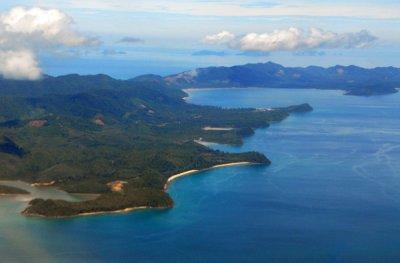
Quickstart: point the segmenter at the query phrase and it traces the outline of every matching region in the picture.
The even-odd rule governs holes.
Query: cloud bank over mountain
[[[63,47],[76,48],[94,46],[100,44],[98,40],[84,36],[76,32],[72,29],[73,19],[66,14],[56,9],[48,9],[34,8],[28,9],[21,7],[16,7],[7,12],[0,14],[0,56],[1,62],[0,69],[0,73],[4,78],[15,79],[22,79],[35,80],[40,78],[42,73],[38,56],[38,52],[50,52]]]
[[[280,30],[275,30],[269,33],[264,33],[260,34],[256,33],[249,33],[243,36],[237,36],[231,32],[225,31],[212,35],[206,36],[203,40],[204,43],[211,44],[224,44],[231,48],[246,51],[270,52],[277,51],[295,51],[319,49],[352,48],[365,48],[378,39],[365,30],[353,33],[343,33],[341,34],[317,28],[311,28],[306,30],[296,27],[289,27],[291,28]]]

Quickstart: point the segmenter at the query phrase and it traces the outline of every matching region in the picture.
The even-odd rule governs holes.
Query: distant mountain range
[[[251,64],[229,67],[216,67],[200,68],[169,76],[164,79],[169,86],[181,88],[203,88],[250,87],[281,88],[304,88],[327,89],[338,89],[346,91],[346,94],[367,96],[372,95],[395,93],[400,86],[400,69],[392,67],[384,67],[369,69],[353,66],[337,66],[326,68],[314,66],[304,67],[285,67],[281,65],[270,62],[267,63]]]
[[[245,87],[288,88],[338,89],[346,91],[346,94],[366,96],[395,93],[400,86],[400,68],[384,67],[369,69],[353,66],[336,66],[327,68],[312,66],[303,68],[299,67],[286,67],[271,62],[266,63],[251,64],[229,67],[217,67],[199,68],[166,77],[150,74],[141,76],[128,80],[118,80],[104,74],[84,76],[73,74],[58,77],[44,76],[40,81],[28,81],[0,79],[0,96],[40,97],[48,94],[70,95],[95,90],[119,90],[129,88],[139,83],[145,83],[146,87],[152,86],[181,89],[186,88],[212,88]]]

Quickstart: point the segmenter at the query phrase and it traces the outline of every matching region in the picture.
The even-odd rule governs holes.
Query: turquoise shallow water
[[[259,89],[237,90],[223,90],[192,91],[188,102],[229,107],[276,107],[308,102],[316,109],[311,113],[293,115],[285,121],[257,131],[255,135],[246,139],[244,145],[239,147],[216,145],[211,147],[227,151],[242,151],[255,150],[265,153],[274,163],[270,166],[245,166],[216,169],[183,178],[173,183],[169,191],[176,202],[174,209],[155,211],[142,211],[124,215],[97,216],[62,220],[32,219],[19,216],[18,211],[24,207],[23,200],[14,197],[0,200],[0,254],[3,260],[10,262],[400,262],[400,123],[400,94],[367,98],[344,96],[338,91]],[[50,193],[57,196],[63,193]]]

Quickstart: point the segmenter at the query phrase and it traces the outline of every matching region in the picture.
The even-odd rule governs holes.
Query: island
[[[306,104],[270,109],[255,109],[251,108],[229,109],[207,106],[200,106],[186,103],[184,99],[187,95],[184,91],[169,87],[165,82],[147,78],[136,80],[116,80],[103,75],[89,76],[70,75],[56,78],[50,77],[34,82],[25,81],[15,82],[12,89],[5,85],[0,87],[0,180],[22,180],[38,187],[55,187],[70,193],[88,193],[101,195],[95,199],[79,202],[71,202],[60,200],[33,199],[22,213],[28,216],[38,216],[55,218],[130,211],[146,208],[169,208],[175,204],[166,190],[173,177],[186,172],[214,168],[230,164],[270,164],[270,160],[259,152],[229,153],[211,149],[199,142],[211,142],[238,145],[242,144],[245,137],[253,134],[256,128],[268,127],[271,123],[285,120],[291,114],[302,114],[312,111],[312,107]],[[10,85],[10,81],[2,80]]]

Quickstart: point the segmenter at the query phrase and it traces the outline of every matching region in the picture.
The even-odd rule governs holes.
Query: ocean
[[[179,179],[172,184],[169,192],[177,204],[174,208],[166,210],[146,210],[127,214],[103,215],[59,220],[22,217],[19,213],[27,202],[21,197],[0,198],[0,253],[2,262],[205,262],[393,262],[400,262],[400,94],[369,97],[344,96],[342,91],[279,89],[259,89],[192,90],[187,101],[191,103],[227,107],[282,107],[307,102],[314,108],[313,112],[292,115],[283,122],[272,124],[270,128],[256,130],[255,135],[246,138],[242,146],[212,145],[212,148],[231,152],[258,151],[267,155],[272,162],[271,166],[240,166],[220,168],[199,173]],[[47,196],[59,198],[77,198],[58,191],[45,190]]]

